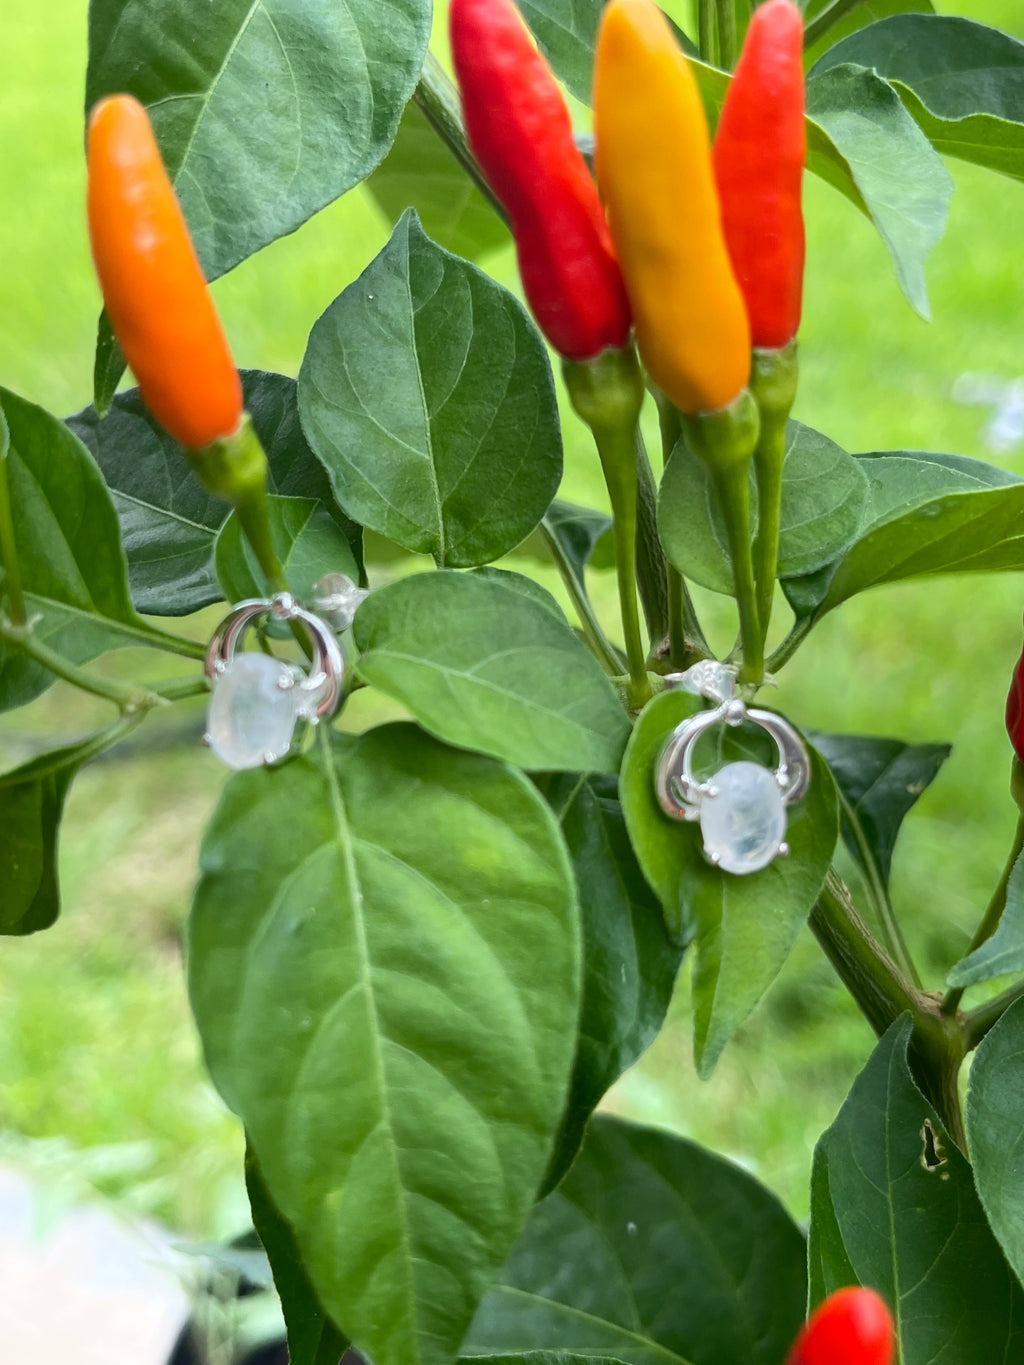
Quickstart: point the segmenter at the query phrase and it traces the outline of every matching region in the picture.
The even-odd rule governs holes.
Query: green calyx
[[[596,435],[600,431],[612,433],[628,430],[631,438],[643,403],[645,391],[644,383],[635,349],[631,346],[623,349],[609,349],[586,361],[563,360],[563,374],[574,410]]]
[[[750,390],[745,387],[730,404],[720,409],[684,415],[683,420],[688,442],[691,448],[712,470],[717,471],[745,464],[753,455],[760,433],[760,420],[758,407]]]
[[[775,349],[755,349],[752,354],[750,389],[760,412],[762,423],[771,419],[787,420],[796,398],[799,378],[798,347],[795,338],[787,346]]]
[[[267,462],[265,453],[247,412],[235,431],[200,449],[186,451],[190,462],[199,480],[207,491],[236,506],[239,502],[248,500],[261,488],[265,490],[267,481]]]

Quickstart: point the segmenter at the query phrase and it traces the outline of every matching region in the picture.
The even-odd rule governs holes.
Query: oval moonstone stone
[[[296,721],[296,694],[292,686],[292,671],[279,660],[263,653],[245,652],[233,657],[216,679],[207,714],[207,733],[211,750],[226,764],[233,769],[249,769],[284,757],[290,748]]]
[[[746,760],[726,765],[709,779],[717,794],[701,798],[700,822],[706,856],[724,871],[739,875],[753,873],[766,867],[778,854],[785,837],[787,820],[784,800],[774,773],[761,765]]]

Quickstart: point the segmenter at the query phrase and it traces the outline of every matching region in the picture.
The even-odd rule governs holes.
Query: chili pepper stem
[[[996,932],[1006,906],[1008,885],[1015,865],[1024,849],[1024,812],[1018,820],[1013,842],[1002,875],[968,948],[967,953],[972,953],[980,947]],[[947,992],[942,1002],[942,1012],[946,1015],[955,1015],[965,991],[966,987],[954,987]],[[1015,760],[1015,770],[1020,766],[1019,760]]]
[[[750,386],[760,413],[760,433],[754,455],[755,470],[758,490],[759,524],[754,553],[758,611],[764,640],[767,636],[772,608],[778,561],[782,492],[787,423],[796,395],[799,374],[796,342],[782,349],[754,349]]]
[[[699,0],[698,24],[699,32],[699,50],[702,59],[709,64],[713,65],[717,64],[718,57],[715,8],[715,0]]]
[[[860,4],[863,0],[835,0],[806,25],[804,36],[804,47],[807,51],[830,29]]]
[[[637,596],[636,565],[637,529],[637,454],[635,433],[645,391],[635,349],[609,349],[589,361],[564,360],[563,371],[573,408],[592,430],[612,504],[613,526],[620,605],[629,674],[627,693],[631,709],[640,710],[652,694],[641,633]]]
[[[748,469],[759,435],[758,409],[749,390],[745,388],[727,406],[716,410],[689,414],[684,417],[687,439],[691,448],[707,465],[716,488],[726,526],[739,617],[742,658],[739,676],[741,682],[759,685],[764,677],[763,637],[758,611],[753,562]]]
[[[740,682],[759,684],[764,676],[763,636],[758,610],[751,544],[751,529],[749,483],[746,464],[712,470],[726,525],[734,577],[743,658],[739,674]]]
[[[20,568],[15,539],[7,467],[8,442],[5,438],[0,449],[0,560],[4,573],[4,590],[7,600],[11,622],[16,625],[25,625],[27,618]],[[0,410],[0,435],[6,438],[6,429]]]
[[[716,0],[719,64],[723,69],[731,71],[735,63],[737,55],[737,30],[734,4],[735,0]]]
[[[669,563],[667,571],[669,652],[669,662],[672,669],[685,669],[702,659],[713,657],[685,580],[678,570]],[[657,386],[651,386],[658,410],[664,469],[683,432],[682,420],[678,410]]]
[[[651,644],[665,640],[669,629],[669,601],[668,578],[669,570],[659,538],[657,524],[657,486],[640,427],[636,425],[635,431],[637,494],[637,537],[636,560],[637,583]]]

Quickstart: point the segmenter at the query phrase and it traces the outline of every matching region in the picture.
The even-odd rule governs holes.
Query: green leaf
[[[314,594],[314,586],[322,575],[329,572],[344,573],[357,583],[359,571],[344,533],[327,509],[316,499],[269,496],[268,509],[271,538],[293,593],[301,601],[308,601]],[[236,514],[232,513],[221,529],[216,542],[215,558],[217,574],[227,600],[234,602],[247,598],[267,596],[268,586],[253,551],[245,538]]]
[[[889,83],[865,67],[845,63],[826,70],[807,85],[807,112],[824,130],[847,163],[874,224],[890,252],[900,285],[913,307],[925,318],[930,317],[923,263],[945,231],[954,183],[948,171]]]
[[[347,1341],[327,1316],[305,1271],[294,1233],[275,1205],[264,1180],[252,1147],[247,1145],[245,1160],[245,1179],[254,1225],[260,1241],[269,1259],[287,1330],[289,1365],[337,1365],[347,1348]]]
[[[982,1041],[972,1062],[966,1112],[968,1142],[978,1193],[992,1229],[1018,1279],[1024,1282],[1024,1179],[1021,1166],[1024,1146],[1024,999],[1013,1003]]]
[[[953,967],[948,975],[948,984],[953,987],[963,988],[1000,976],[1024,972],[1024,854],[1016,860],[1007,885],[1005,907],[995,932],[982,944]]]
[[[774,1196],[738,1166],[680,1137],[597,1115],[577,1161],[559,1189],[536,1208],[497,1285],[486,1296],[464,1346],[464,1355],[480,1355],[560,1348],[590,1357],[613,1356],[630,1365],[779,1365],[803,1319],[806,1283],[804,1238]]]
[[[541,523],[555,540],[579,587],[585,592],[585,571],[588,565],[606,569],[614,567],[614,552],[611,532],[613,521],[607,513],[556,498],[551,504]]]
[[[163,157],[180,198],[207,278],[216,278],[253,253],[287,233],[363,179],[380,162],[393,141],[404,108],[419,77],[430,31],[430,0],[348,0],[340,6],[331,0],[260,0],[229,0],[207,7],[199,24],[193,0],[90,0],[86,108],[107,94],[129,92],[148,107]]]
[[[356,737],[336,737],[324,761],[308,756],[277,769],[232,778],[205,840],[190,936],[190,989],[210,1071],[226,1102],[242,1117],[274,1203],[295,1233],[303,1263],[323,1307],[374,1365],[444,1365],[454,1356],[481,1294],[512,1246],[543,1177],[563,1109],[574,1054],[580,989],[580,927],[571,867],[553,815],[527,779],[495,760],[450,750],[409,725],[390,725]]]
[[[860,527],[868,495],[868,484],[860,464],[829,438],[799,422],[788,423],[781,515],[779,571],[785,577],[812,572],[826,565],[852,543]],[[733,576],[724,521],[707,464],[691,452],[683,439],[677,444],[662,478],[658,511],[659,532],[668,557],[681,573],[715,591],[733,594]],[[758,520],[756,486],[751,469],[751,488],[754,531]]]
[[[9,427],[10,443],[6,464],[15,524],[15,540],[29,615],[37,618],[34,631],[40,640],[63,653],[72,663],[81,664],[110,649],[133,644],[167,644],[167,640],[138,617],[129,598],[124,555],[115,512],[101,474],[87,449],[57,418],[0,387],[0,401]],[[15,647],[0,643],[0,711],[25,704],[51,685],[54,676]]]
[[[58,833],[68,789],[78,770],[91,758],[120,739],[135,722],[122,721],[80,742],[44,753],[0,777],[0,935],[25,935],[50,927],[58,917],[60,906],[57,860]]]
[[[207,493],[191,472],[182,447],[164,432],[147,411],[137,389],[114,398],[111,414],[101,420],[95,408],[88,408],[68,419],[68,425],[90,450],[102,470],[118,514],[128,565],[130,589],[137,609],[153,615],[185,615],[223,598],[214,572],[213,557],[215,538],[230,513],[229,505]],[[268,457],[269,488],[275,493],[319,499],[342,528],[361,567],[361,532],[336,505],[327,475],[308,446],[299,424],[295,381],[283,375],[245,370],[242,375],[246,407]]]
[[[538,784],[558,817],[575,872],[583,923],[584,965],[583,995],[578,1046],[566,1116],[545,1188],[553,1188],[569,1168],[581,1143],[591,1113],[614,1081],[633,1064],[658,1035],[669,1006],[683,953],[667,936],[659,902],[648,887],[631,847],[614,778],[556,773]]]
[[[1017,179],[1024,179],[1024,43],[999,30],[960,17],[910,14],[888,18],[845,39],[825,55],[811,71],[812,89],[820,74],[838,62],[873,68],[891,83],[909,112],[937,151],[1002,172]]]
[[[884,882],[889,880],[894,846],[904,818],[926,788],[933,782],[952,749],[948,744],[911,744],[895,739],[811,732],[809,737],[828,764],[841,796],[842,834],[849,851],[862,870],[870,875],[869,859],[878,870]]]
[[[805,37],[805,61],[811,60],[850,34],[891,15],[911,11],[916,12],[935,13],[931,0],[859,0],[851,10],[841,3],[837,6],[834,0],[810,0],[803,8],[805,28],[820,17],[828,26],[818,39],[814,28]],[[826,12],[837,9],[845,11],[831,20],[825,21]]]
[[[537,39],[538,44],[557,75],[576,98],[585,104],[590,104],[594,56],[599,25],[605,0],[518,0],[518,6]]]
[[[356,667],[366,682],[402,702],[425,728],[451,744],[492,754],[529,770],[617,771],[629,732],[629,722],[609,680],[554,606],[538,601],[536,584],[525,590],[495,577],[440,571],[410,576],[374,591],[361,605],[354,623],[354,639],[361,653]]]
[[[339,502],[355,520],[409,550],[432,554],[439,564],[464,568],[492,561],[514,548],[539,522],[557,489],[562,467],[561,436],[549,361],[542,340],[518,300],[477,268],[443,250],[425,236],[414,213],[403,216],[386,247],[357,281],[347,288],[314,326],[299,377],[299,405],[306,436],[329,472]]]
[[[812,751],[812,778],[808,796],[788,809],[787,839],[791,852],[754,875],[738,876],[719,871],[704,859],[699,827],[672,819],[661,810],[655,794],[655,769],[662,750],[674,728],[703,707],[700,699],[682,691],[666,691],[654,699],[641,714],[628,745],[622,769],[620,792],[627,828],[641,868],[661,900],[670,934],[680,945],[696,939],[694,978],[694,1045],[699,1074],[709,1076],[726,1043],[774,981],[822,887],[839,831],[835,788],[824,762]],[[765,734],[746,729],[724,735],[722,762],[743,758],[775,764],[775,755],[761,746]]]
[[[853,595],[875,585],[907,578],[954,572],[991,572],[1024,567],[1024,482],[1015,474],[967,457],[918,451],[895,451],[858,456],[869,481],[869,499],[859,537],[844,555],[812,577],[783,580],[784,590],[797,616],[817,619]]]
[[[1024,1351],[1024,1298],[988,1226],[974,1186],[972,1170],[913,1081],[907,1058],[912,1024],[908,1015],[895,1023],[881,1039],[832,1126],[823,1135],[816,1150],[810,1237],[812,1276],[818,1298],[854,1281],[877,1289],[895,1310],[901,1365],[983,1365],[1019,1359]]]
[[[365,185],[391,223],[396,224],[411,205],[416,211],[428,236],[447,250],[471,260],[509,243],[511,237],[505,224],[415,103],[408,103],[390,152]]]

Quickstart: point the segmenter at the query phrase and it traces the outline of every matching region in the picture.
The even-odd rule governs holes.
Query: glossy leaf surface
[[[1024,480],[1009,472],[967,457],[930,452],[894,451],[858,456],[869,482],[869,499],[859,537],[844,555],[815,575],[783,581],[786,594],[797,615],[819,617],[855,594],[877,584],[940,573],[997,571],[1024,567]]]
[[[354,639],[361,653],[356,667],[364,680],[402,702],[425,728],[452,744],[489,753],[529,770],[617,771],[629,732],[628,719],[609,680],[591,654],[575,636],[553,601],[531,581],[515,575],[492,576],[440,571],[406,578],[374,591],[359,609],[354,625]]]
[[[213,279],[295,227],[367,176],[387,152],[419,75],[430,29],[430,0],[347,0],[342,6],[327,0],[224,0],[199,14],[192,0],[90,0],[86,107],[108,94],[129,92],[148,107],[164,160],[180,198],[206,275]]]
[[[851,855],[866,872],[869,858],[887,883],[889,879],[894,847],[902,822],[922,793],[933,782],[952,749],[946,744],[909,744],[904,741],[867,736],[812,733],[810,738],[828,764],[841,795],[842,835]]]
[[[815,1299],[855,1280],[879,1291],[895,1311],[901,1365],[982,1365],[1017,1359],[1024,1348],[1024,1292],[1015,1280],[990,1229],[975,1190],[970,1167],[915,1084],[908,1065],[909,1017],[897,1021],[882,1038],[832,1126],[823,1135],[816,1150],[811,1226],[812,1289]]]
[[[779,1365],[803,1318],[806,1279],[804,1238],[776,1198],[741,1168],[676,1135],[596,1116],[578,1159],[560,1188],[537,1206],[498,1283],[485,1298],[464,1346],[464,1354],[500,1354],[556,1347],[591,1357],[614,1356],[630,1365]]]
[[[964,17],[906,14],[888,18],[852,35],[826,53],[812,70],[812,88],[820,73],[839,62],[873,68],[893,85],[916,122],[939,152],[993,169],[1018,179],[1024,179],[1024,43],[1006,33]]]
[[[413,213],[403,217],[383,251],[315,324],[299,377],[299,405],[306,436],[329,472],[339,502],[355,520],[411,551],[432,554],[440,565],[467,567],[490,562],[514,548],[539,522],[557,489],[562,467],[561,437],[550,367],[541,337],[514,296],[477,269],[427,239]]]
[[[681,691],[668,691],[655,698],[641,714],[628,745],[621,776],[621,800],[632,843],[642,870],[661,900],[670,934],[681,945],[696,939],[694,978],[694,1046],[698,1069],[705,1076],[711,1072],[727,1041],[764,995],[788,957],[798,933],[822,887],[838,834],[835,788],[824,762],[812,752],[812,778],[808,796],[788,809],[789,857],[778,857],[762,871],[744,877],[725,873],[705,861],[699,826],[670,818],[661,810],[655,795],[655,769],[665,742],[678,724],[701,709],[701,700]],[[775,765],[776,757],[762,745],[763,731],[728,735],[719,755],[722,763],[745,757]]]
[[[206,837],[190,937],[190,992],[211,1073],[226,1101],[242,1117],[272,1199],[295,1233],[306,1270],[323,1306],[356,1347],[380,1365],[440,1365],[453,1357],[483,1290],[512,1246],[544,1175],[564,1106],[573,1058],[579,1005],[580,935],[573,875],[555,818],[524,776],[493,760],[448,749],[410,725],[390,725],[356,738],[336,737],[328,754],[233,778]]]
[[[68,419],[68,424],[90,450],[102,469],[118,514],[127,559],[131,593],[137,609],[153,615],[185,615],[222,598],[213,563],[214,542],[230,511],[228,504],[207,494],[191,471],[181,446],[162,431],[147,411],[136,389],[115,398],[110,414],[101,420],[91,407]],[[295,381],[281,374],[247,370],[242,374],[245,403],[267,455],[269,486],[272,492],[320,499],[343,528],[361,563],[359,528],[336,505],[327,475],[309,448],[299,424]]]

